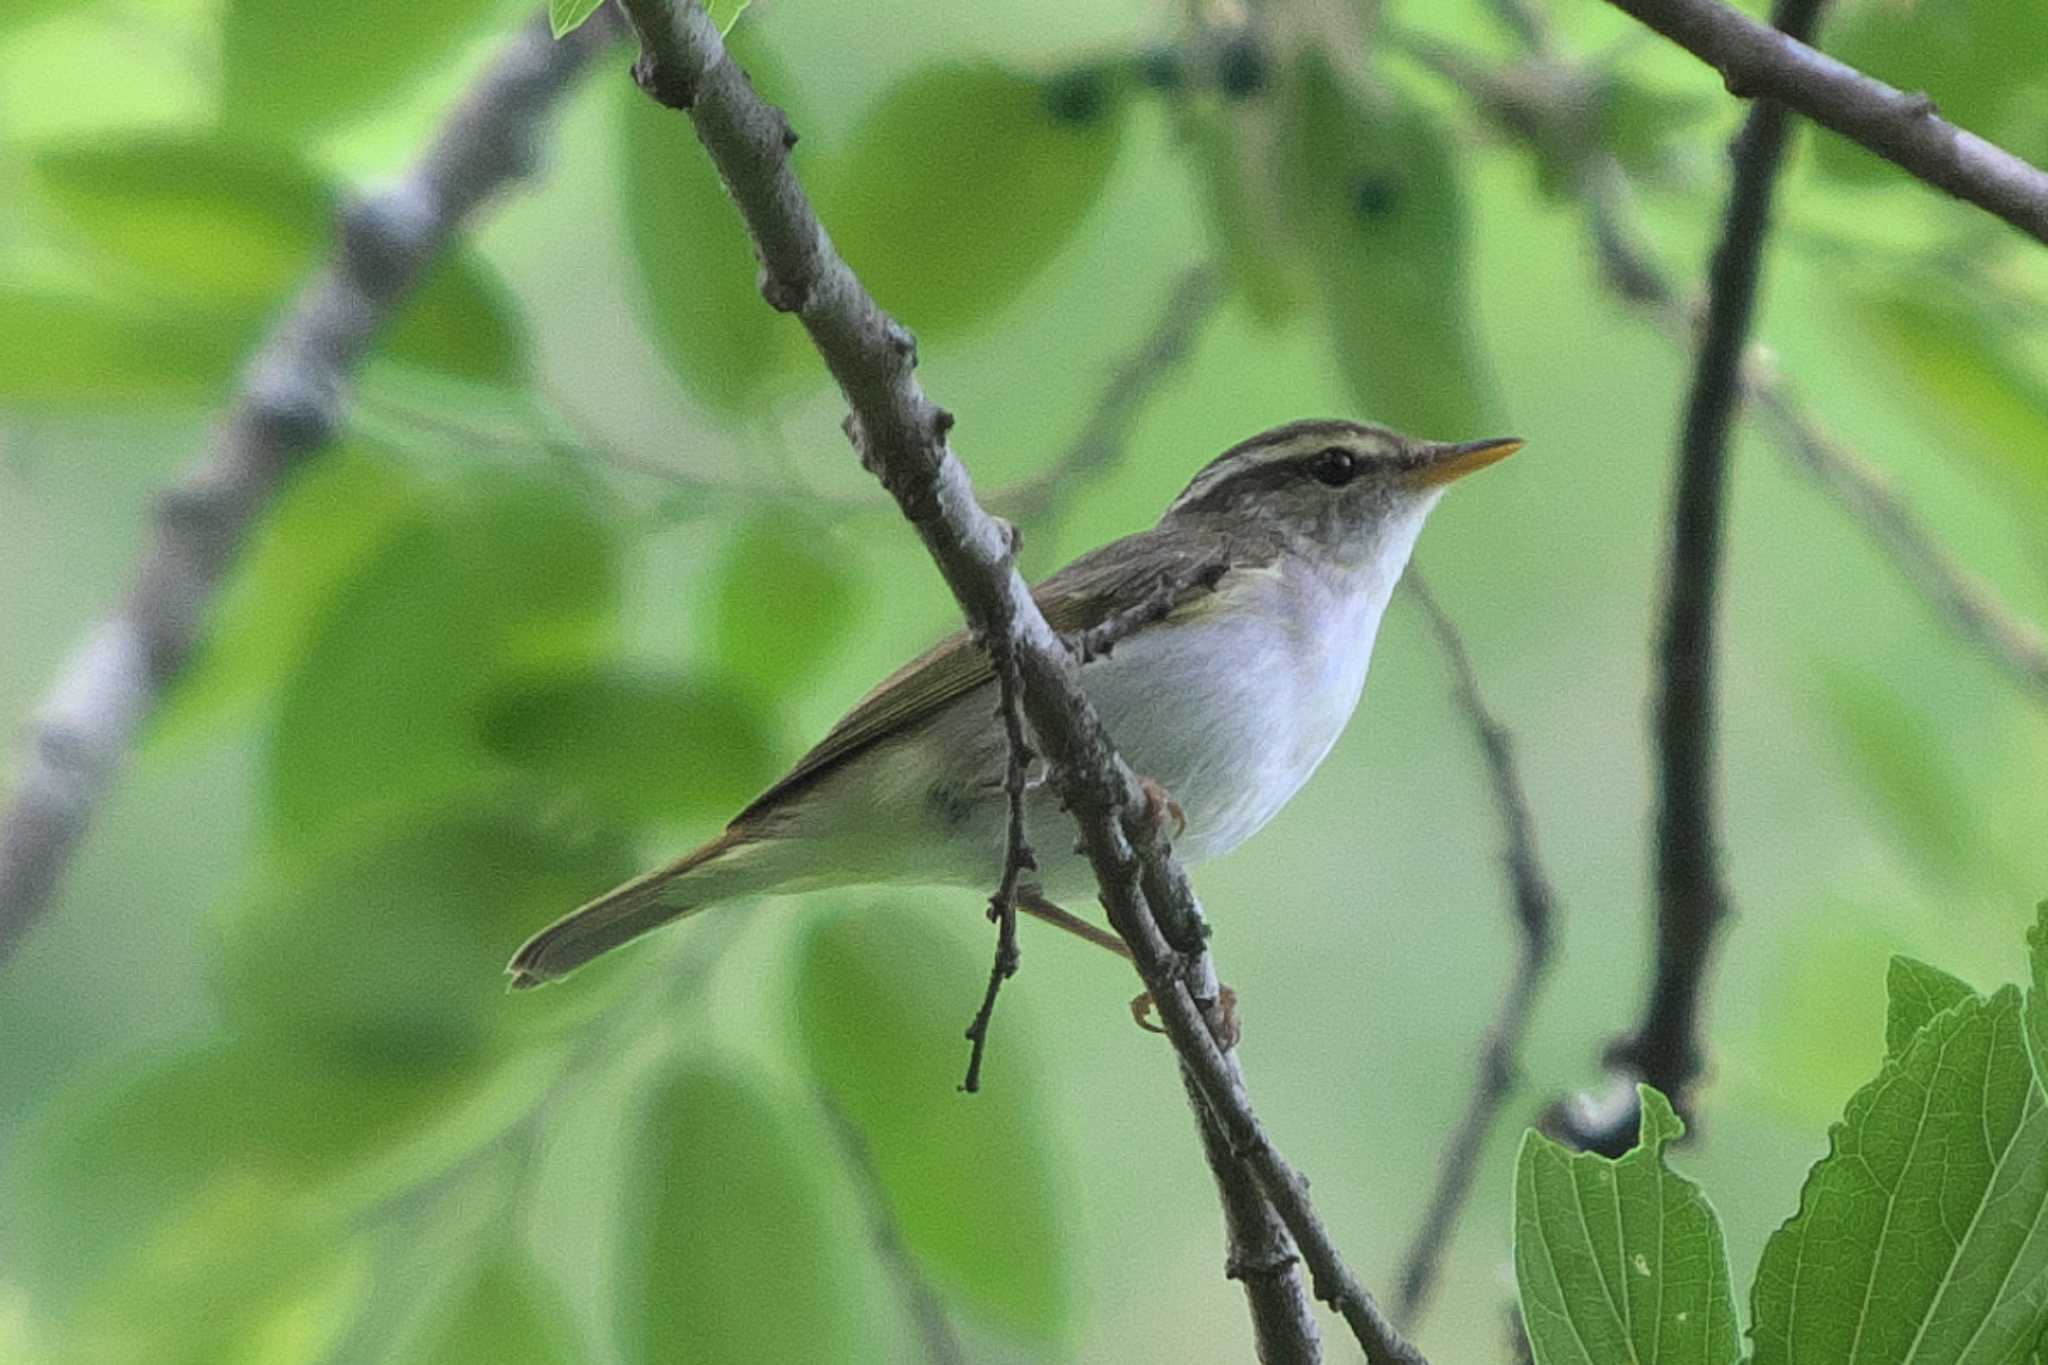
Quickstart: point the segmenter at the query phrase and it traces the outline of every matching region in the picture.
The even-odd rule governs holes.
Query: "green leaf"
[[[602,667],[569,674],[554,674],[510,683],[484,704],[481,725],[484,745],[499,757],[578,799],[605,817],[625,822],[726,818],[776,777],[778,750],[761,709],[749,692],[710,676],[660,670]]]
[[[688,1059],[649,1085],[632,1125],[623,1203],[625,1236],[618,1260],[621,1303],[634,1306],[618,1323],[624,1358],[635,1365],[672,1361],[857,1361],[880,1359],[872,1323],[878,1306],[863,1299],[865,1231],[847,1192],[832,1179],[833,1155],[815,1121],[763,1085],[758,1073],[703,1059]]]
[[[1890,961],[1887,978],[1888,1013],[1886,1027],[1886,1056],[1895,1060],[1905,1053],[1920,1030],[1936,1017],[1961,1001],[1978,998],[1966,983],[1939,969],[1905,956],[1894,956]]]
[[[340,196],[324,176],[292,152],[241,143],[223,136],[150,133],[123,141],[45,148],[35,157],[35,181],[45,199],[122,295],[140,292],[159,311],[188,325],[220,327],[228,343],[214,349],[234,358],[257,342],[283,302],[331,248]],[[381,342],[382,354],[396,361],[509,388],[528,381],[528,344],[515,301],[473,252],[448,252],[411,293]],[[229,367],[217,363],[212,373],[223,379]]]
[[[1077,96],[1072,75],[1053,86],[993,63],[942,62],[916,71],[889,88],[854,128],[847,153],[817,167],[819,209],[842,253],[883,306],[928,337],[985,320],[1014,299],[1070,238],[1102,190],[1119,141],[1123,109],[1106,74],[1096,72],[1100,97]]]
[[[1324,54],[1311,48],[1287,73],[1285,142],[1276,182],[1299,250],[1314,271],[1336,357],[1364,416],[1425,437],[1466,437],[1492,429],[1491,388],[1470,323],[1465,212],[1453,148],[1432,114],[1393,91],[1355,91]]]
[[[729,34],[743,12],[749,7],[751,0],[704,0],[706,11],[718,28],[721,34]]]
[[[844,556],[824,529],[786,511],[753,517],[735,536],[720,567],[711,608],[711,648],[727,669],[772,696],[787,696],[805,687],[821,663],[847,641],[860,615],[862,593],[846,569]]]
[[[802,1053],[815,1078],[862,1137],[904,1243],[943,1292],[1040,1341],[1056,1341],[1069,1329],[1075,1289],[1061,1211],[1069,1206],[1056,1143],[1039,1105],[1037,1071],[1021,993],[1013,983],[996,1020],[981,1093],[969,1096],[958,1090],[969,1053],[962,1033],[979,1002],[988,971],[984,956],[967,951],[927,916],[878,906],[867,911],[811,914],[801,948],[797,1001]],[[962,896],[961,913],[974,911],[974,898]]]
[[[1611,1365],[1622,1360],[1649,1365],[1720,1365],[1740,1359],[1737,1321],[1720,1224],[1712,1207],[1694,1184],[1668,1170],[1663,1151],[1685,1128],[1659,1091],[1639,1086],[1640,1134],[1638,1145],[1618,1160],[1571,1151],[1532,1130],[1526,1135],[1517,1161],[1514,1254],[1523,1315],[1537,1365]]]
[[[324,611],[366,559],[406,520],[429,490],[399,462],[362,447],[346,443],[307,463],[280,489],[254,530],[212,607],[205,635],[150,725],[149,744],[171,743],[239,714],[257,700],[274,692],[294,670]]]
[[[1829,24],[1827,47],[1831,56],[1902,89],[1929,94],[1946,119],[2032,158],[2048,143],[2042,128],[2027,118],[2026,93],[2040,89],[2042,72],[2048,71],[2048,30],[2037,7],[2004,0],[1922,0],[1915,4],[1863,3]],[[1847,138],[1824,131],[1817,146],[1816,165],[1827,174],[1852,182],[1875,182],[1902,176],[1896,167]]]
[[[1857,1093],[1830,1134],[1830,1152],[1808,1175],[1797,1215],[1770,1237],[1752,1291],[1755,1365],[1821,1360],[1848,1365],[1987,1365],[2015,1358],[2037,1337],[2048,1302],[2048,1117],[2026,1053],[2018,989],[2009,986],[1988,999],[1963,998],[1920,1028],[1901,1055],[1887,1059],[1876,1080]]]
[[[2037,1084],[2048,1093],[2048,901],[2043,901],[2037,909],[2037,920],[2028,933],[2030,984],[2026,1000],[2025,1018],[2029,1051]]]
[[[1966,306],[1949,286],[1910,289],[1865,289],[1851,295],[1851,317],[1908,395],[1929,406],[1927,425],[1944,449],[1968,456],[2034,505],[2048,509],[2048,384],[2015,351],[2012,331],[1981,310]]]
[[[223,121],[233,131],[277,142],[290,142],[378,111],[484,27],[486,19],[503,8],[494,0],[353,0],[345,5],[309,0],[228,0],[221,24],[221,106]]]
[[[300,849],[352,838],[351,831],[461,795],[503,768],[482,742],[479,707],[507,679],[587,661],[607,639],[618,595],[616,535],[577,493],[558,484],[495,472],[477,475],[419,505],[406,525],[385,536],[322,613],[283,693],[269,756],[269,829],[279,849]]]
[[[148,1062],[80,1077],[31,1121],[10,1153],[3,1199],[9,1212],[10,1274],[47,1316],[110,1337],[122,1324],[153,1315],[160,1344],[204,1327],[191,1319],[289,1299],[319,1269],[353,1216],[499,1133],[539,1093],[555,1064],[539,1058],[485,1073],[403,1072],[351,1064],[309,1066],[301,1056],[245,1040],[207,1042]]]
[[[629,82],[622,82],[616,94],[621,163],[620,186],[628,242],[643,288],[639,293],[656,345],[690,395],[725,414],[760,414],[777,394],[794,387],[789,376],[801,368],[807,382],[821,382],[826,374],[811,363],[803,331],[796,319],[769,308],[756,287],[757,260],[741,219],[685,118],[656,104]],[[790,100],[794,87],[757,27],[749,27],[731,48],[759,91],[797,117],[801,108]]]
[[[605,0],[549,0],[548,9],[551,28],[554,38],[560,39],[575,31],[603,4]]]
[[[1815,670],[1827,707],[1827,718],[1842,739],[1838,747],[1859,783],[1927,874],[1947,886],[1966,885],[1979,876],[1984,861],[1978,823],[1971,815],[1974,798],[1950,760],[1942,733],[1879,677],[1861,670],[1826,662]]]
[[[0,286],[0,400],[16,405],[91,406],[140,403],[212,403],[220,397],[247,342],[247,329],[218,319],[166,315],[160,311],[74,293]]]
[[[417,1353],[408,1358],[439,1365],[570,1365],[585,1358],[565,1326],[574,1318],[561,1292],[517,1246],[494,1242],[460,1285],[441,1296],[441,1306]]]
[[[477,795],[442,813],[415,818],[321,857],[270,861],[250,891],[220,921],[220,975],[230,1016],[257,1036],[308,1045],[328,1055],[404,1070],[443,1069],[488,1057],[500,1042],[549,1035],[585,1018],[610,997],[590,988],[514,996],[505,991],[504,964],[525,936],[633,872],[633,847],[618,831],[564,828],[532,810],[534,800]]]
[[[1253,153],[1245,119],[1232,104],[1190,103],[1182,128],[1182,149],[1199,183],[1212,240],[1235,288],[1260,324],[1274,327],[1299,311],[1304,301],[1304,286],[1294,276],[1287,237],[1289,229],[1271,185],[1269,169]]]

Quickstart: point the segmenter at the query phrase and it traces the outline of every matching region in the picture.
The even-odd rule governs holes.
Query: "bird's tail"
[[[562,978],[599,956],[669,922],[731,897],[770,889],[778,880],[756,855],[764,848],[730,829],[712,841],[672,863],[638,877],[594,899],[535,934],[516,953],[507,967],[513,989],[533,988]]]

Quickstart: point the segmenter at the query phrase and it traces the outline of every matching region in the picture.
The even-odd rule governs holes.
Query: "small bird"
[[[1169,793],[1182,831],[1175,848],[1189,865],[1230,852],[1266,824],[1303,785],[1332,747],[1360,700],[1377,629],[1426,517],[1450,482],[1512,454],[1523,443],[1514,437],[1441,444],[1342,419],[1289,422],[1231,447],[1200,470],[1153,527],[1087,553],[1041,583],[1033,595],[1051,625],[1072,640],[1108,623],[1142,622],[1079,667],[1076,677],[1130,766]],[[740,897],[876,883],[994,886],[1007,850],[1006,736],[988,655],[960,630],[888,676],[711,842],[588,903],[534,935],[508,965],[515,988],[544,984],[665,923]],[[1021,893],[1018,908],[1120,952],[1119,938],[1058,905],[1095,887],[1090,867],[1066,837],[1037,840],[1037,881]],[[1066,821],[1040,762],[1028,775],[1027,826],[1056,831]]]

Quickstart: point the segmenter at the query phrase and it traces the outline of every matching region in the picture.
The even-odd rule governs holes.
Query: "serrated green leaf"
[[[1098,73],[1099,97],[1077,96],[1070,82],[1052,85],[997,64],[945,62],[922,68],[888,88],[854,128],[846,153],[817,167],[819,209],[842,253],[880,303],[922,335],[935,336],[988,319],[1039,273],[1068,240],[1101,192],[1118,145],[1125,110],[1107,73]]]
[[[1490,384],[1470,322],[1465,209],[1452,147],[1432,114],[1394,91],[1355,91],[1324,53],[1311,48],[1286,74],[1285,141],[1277,178],[1297,247],[1314,273],[1338,361],[1364,416],[1425,437],[1456,438],[1492,429]]]
[[[178,740],[235,715],[282,684],[296,664],[323,612],[357,569],[430,493],[416,475],[381,453],[347,443],[306,464],[277,492],[211,608],[209,623],[194,654],[151,723],[147,743],[157,745]]]
[[[940,1290],[1041,1341],[1057,1340],[1068,1330],[1073,1303],[1072,1273],[1060,1212],[1068,1203],[1060,1182],[1056,1142],[1041,1113],[1030,1038],[1018,999],[1004,998],[979,1094],[958,1091],[969,1052],[962,1033],[980,1000],[988,965],[918,915],[878,906],[865,912],[811,913],[801,949],[797,1001],[802,1052],[812,1074],[863,1138],[904,1242]],[[974,898],[963,897],[962,914],[974,911]]]
[[[2037,1083],[2048,1094],[2048,901],[2043,901],[2037,909],[2037,920],[2026,935],[2029,952],[2030,981],[2025,1010],[2025,1019],[2029,1051]]]
[[[349,4],[312,3],[308,0],[229,0],[221,22],[221,107],[224,126],[259,140],[288,143],[377,112],[503,9],[497,0],[356,0]]]
[[[549,0],[548,10],[552,34],[556,39],[560,39],[575,31],[603,4],[605,0]]]
[[[184,326],[222,329],[224,353],[235,358],[261,336],[282,304],[331,248],[340,196],[326,177],[290,151],[245,144],[220,135],[151,134],[120,141],[45,148],[35,158],[35,183],[74,237],[108,275],[116,294],[145,296],[127,306],[141,316],[146,305]],[[410,295],[380,342],[380,354],[392,360],[502,387],[519,387],[529,380],[528,346],[515,301],[478,257],[464,249],[446,253]],[[158,355],[158,364],[177,364],[175,356]],[[217,362],[213,372],[224,379],[228,367]]]
[[[512,681],[483,704],[481,729],[484,745],[498,756],[610,818],[625,822],[727,817],[776,777],[778,752],[766,718],[750,692],[714,677],[651,668],[601,668]]]
[[[1668,1170],[1663,1151],[1685,1128],[1659,1091],[1639,1086],[1640,1134],[1638,1146],[1617,1160],[1571,1151],[1532,1130],[1526,1135],[1517,1161],[1514,1254],[1523,1315],[1537,1365],[1611,1365],[1622,1360],[1647,1365],[1720,1365],[1740,1359],[1738,1326],[1720,1224],[1712,1207],[1694,1184]]]
[[[615,97],[621,165],[621,206],[652,337],[690,396],[726,414],[760,414],[775,395],[794,387],[790,376],[799,371],[808,382],[822,382],[826,374],[812,363],[800,323],[766,305],[756,286],[757,264],[751,241],[715,170],[683,117],[656,104],[628,82],[622,82]],[[801,127],[800,107],[792,102],[793,86],[757,28],[750,28],[732,44],[733,53],[762,95],[782,106]]]
[[[624,1236],[618,1260],[622,1304],[633,1305],[618,1324],[621,1346],[632,1365],[674,1361],[867,1361],[881,1358],[875,1332],[876,1305],[863,1301],[865,1232],[849,1193],[834,1181],[835,1157],[819,1127],[802,1110],[767,1088],[757,1072],[694,1058],[652,1081],[629,1130],[631,1146],[625,1175]]]
[[[1940,969],[1904,956],[1891,958],[1887,976],[1888,1011],[1886,1029],[1886,1056],[1894,1059],[1903,1055],[1917,1033],[1938,1015],[1964,1000],[1976,998],[1976,993],[1965,983]]]
[[[0,401],[22,406],[98,407],[113,404],[209,404],[221,397],[249,340],[249,327],[217,318],[174,315],[83,294],[0,286]]]
[[[1752,1291],[1754,1365],[1820,1360],[1847,1365],[1985,1365],[2022,1355],[2048,1311],[2048,1114],[2026,1053],[2018,989],[2009,986],[1988,999],[1961,1000],[1920,1029],[1902,1055],[1887,1060],[1877,1079],[1851,1099],[1843,1120],[1830,1130],[1830,1152],[1808,1175],[1798,1211],[1767,1243]]]
[[[268,816],[274,848],[313,849],[468,792],[504,768],[481,741],[478,707],[505,680],[588,661],[608,637],[618,594],[617,535],[574,490],[549,482],[496,473],[474,476],[415,508],[407,524],[383,538],[322,613],[283,692],[269,751]]]
[[[754,517],[735,536],[719,569],[711,613],[711,648],[722,665],[770,696],[785,696],[804,687],[821,662],[845,642],[859,617],[860,589],[823,529],[785,512]]]
[[[549,1035],[588,1016],[608,996],[591,990],[545,992],[536,997],[507,995],[502,970],[514,947],[530,932],[631,874],[635,861],[630,843],[616,830],[585,831],[552,825],[525,800],[492,800],[479,794],[446,813],[408,819],[398,827],[319,857],[275,861],[263,869],[251,890],[219,920],[219,974],[230,1016],[257,1036],[301,1043],[328,1054],[404,1069],[448,1068],[488,1057],[497,1043]]]
[[[1926,425],[1939,436],[1942,449],[1971,458],[2017,493],[2044,507],[2048,502],[2048,385],[2015,353],[2010,332],[1942,287],[1912,289],[1864,289],[1850,296],[1851,315],[1907,394],[1930,406]]]
[[[415,1359],[435,1365],[570,1365],[584,1358],[566,1327],[573,1316],[561,1292],[518,1246],[498,1244],[490,1246],[458,1287],[443,1297],[435,1321],[426,1331]]]

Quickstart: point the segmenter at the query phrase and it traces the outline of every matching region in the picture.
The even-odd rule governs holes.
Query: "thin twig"
[[[1731,94],[1769,98],[1853,140],[1929,184],[1983,208],[2037,239],[2048,242],[2048,173],[2008,151],[1940,118],[1925,93],[1904,93],[1818,51],[1781,25],[1765,26],[1719,0],[1609,0],[1616,6],[1718,69]]]
[[[1175,283],[1164,307],[1138,348],[1115,368],[1078,436],[1046,470],[992,495],[991,502],[1012,520],[1034,524],[1056,518],[1088,482],[1115,464],[1127,444],[1135,423],[1165,377],[1183,362],[1205,324],[1227,292],[1223,273],[1214,263],[1206,262],[1187,268]]]
[[[826,1087],[818,1086],[815,1095],[851,1171],[868,1223],[870,1240],[921,1339],[928,1365],[965,1365],[967,1355],[945,1305],[925,1275],[915,1255],[906,1244],[865,1135]]]
[[[1434,1285],[1442,1254],[1469,1194],[1483,1148],[1501,1109],[1520,1074],[1519,1051],[1551,955],[1554,900],[1535,848],[1533,818],[1516,768],[1511,735],[1485,704],[1470,656],[1454,623],[1435,598],[1418,567],[1412,565],[1403,581],[1428,620],[1452,672],[1454,696],[1479,740],[1504,838],[1503,858],[1513,896],[1513,910],[1520,937],[1520,950],[1512,979],[1480,1048],[1479,1074],[1465,1111],[1444,1150],[1437,1187],[1404,1263],[1396,1320],[1409,1325],[1423,1312]]]
[[[1028,837],[1026,811],[1030,766],[1035,757],[1029,743],[1021,706],[1021,685],[1015,660],[1007,640],[997,636],[986,641],[998,686],[998,711],[1006,736],[1005,791],[1008,810],[1004,859],[998,887],[989,900],[988,918],[997,925],[997,944],[984,998],[965,1034],[972,1047],[962,1091],[978,1093],[989,1027],[1002,985],[1017,972],[1020,960],[1017,932],[1018,902],[1022,876],[1037,865]]]
[[[476,209],[534,168],[539,136],[559,100],[617,30],[604,19],[557,43],[543,14],[521,28],[447,117],[426,153],[402,180],[344,210],[332,258],[304,288],[245,368],[238,394],[216,425],[200,460],[157,501],[152,538],[124,599],[67,661],[22,738],[8,805],[0,818],[0,964],[9,958],[49,903],[99,804],[125,763],[134,736],[183,667],[216,590],[250,527],[285,478],[328,443],[343,419],[352,372],[416,284]]]
[[[763,101],[726,51],[716,26],[695,0],[621,0],[643,46],[634,76],[657,101],[687,113],[754,239],[764,295],[772,306],[796,313],[848,402],[847,430],[865,466],[878,477],[920,535],[972,628],[983,640],[1006,639],[1020,677],[1025,718],[1051,766],[1053,785],[1077,823],[1112,924],[1126,942],[1168,1034],[1236,1162],[1244,1163],[1302,1250],[1318,1296],[1342,1310],[1371,1362],[1422,1360],[1396,1333],[1340,1259],[1298,1176],[1273,1147],[1249,1102],[1236,1058],[1219,1047],[1197,996],[1213,1005],[1217,994],[1199,905],[1134,774],[1120,758],[1075,679],[1075,659],[1040,611],[1013,562],[1007,528],[978,505],[965,471],[946,441],[953,419],[927,396],[914,375],[915,341],[869,294],[834,248],[789,163],[795,136],[782,112]],[[1281,1315],[1254,1314],[1255,1324],[1282,1320]],[[1312,1342],[1284,1358],[1314,1353]]]
[[[1610,1062],[1659,1088],[1681,1112],[1688,1112],[1691,1088],[1705,1066],[1700,1021],[1707,969],[1719,929],[1729,913],[1720,849],[1715,718],[1716,627],[1729,436],[1741,394],[1741,372],[1758,286],[1774,186],[1793,123],[1787,106],[1766,98],[1755,105],[1731,147],[1734,175],[1721,240],[1709,268],[1707,310],[1679,447],[1654,725],[1658,771],[1658,814],[1654,847],[1657,902],[1654,977],[1642,1018],[1631,1034],[1610,1049]],[[1802,43],[1817,24],[1822,0],[1775,0],[1772,22]],[[1583,1134],[1585,1145],[1612,1153],[1627,1149],[1631,1134]]]
[[[1183,572],[1163,575],[1154,591],[1136,603],[1111,614],[1095,626],[1074,633],[1068,637],[1068,643],[1080,665],[1110,657],[1116,645],[1134,633],[1163,619],[1173,611],[1190,589],[1199,587],[1213,592],[1229,568],[1228,562],[1219,560],[1197,565]]]

